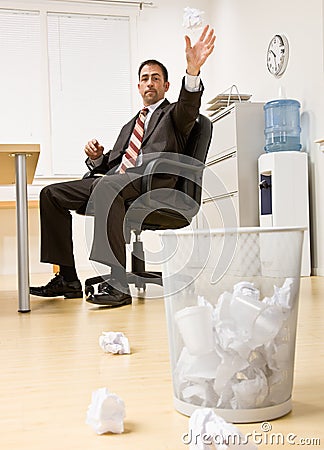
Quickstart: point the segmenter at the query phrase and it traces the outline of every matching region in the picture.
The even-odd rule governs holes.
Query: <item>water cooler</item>
[[[260,227],[295,226],[302,226],[307,229],[304,234],[304,238],[301,273],[302,276],[309,276],[311,271],[310,254],[309,225],[308,173],[308,162],[306,153],[298,151],[279,151],[281,152],[265,153],[260,156],[258,161],[259,181],[259,201]]]
[[[265,121],[265,148],[266,153],[260,156],[258,161],[259,179],[259,200],[260,226],[268,227],[287,226],[301,226],[307,229],[304,235],[301,276],[309,276],[311,271],[310,255],[309,222],[308,177],[308,161],[306,152],[301,152],[300,133],[300,103],[293,99],[279,99],[270,101],[264,105]]]

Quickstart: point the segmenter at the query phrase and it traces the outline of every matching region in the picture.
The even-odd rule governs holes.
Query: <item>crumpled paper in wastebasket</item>
[[[179,399],[203,408],[216,406],[217,408],[232,409],[249,409],[265,407],[280,403],[291,390],[293,339],[295,305],[298,294],[298,282],[288,277],[280,287],[273,285],[273,296],[261,299],[259,290],[252,283],[245,281],[235,284],[232,291],[226,291],[220,294],[216,303],[209,303],[205,297],[198,295],[197,302],[199,306],[209,306],[212,311],[212,324],[215,344],[214,350],[206,355],[191,356],[185,344],[180,352],[174,371],[174,391]],[[242,320],[242,315],[249,311],[254,314],[255,305],[259,306],[259,311],[248,327],[246,320]],[[236,307],[240,301],[240,310]],[[262,326],[255,327],[258,322]]]

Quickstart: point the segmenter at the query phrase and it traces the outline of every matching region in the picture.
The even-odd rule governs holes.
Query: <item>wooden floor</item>
[[[0,450],[94,450],[98,449],[121,450],[165,450],[190,449],[182,441],[181,436],[188,431],[188,418],[178,413],[173,407],[171,378],[168,354],[168,346],[163,299],[135,299],[132,305],[113,310],[99,309],[82,300],[44,299],[31,299],[32,312],[25,314],[17,313],[17,295],[14,284],[8,279],[2,279],[0,289]],[[301,287],[296,363],[292,413],[271,422],[273,433],[282,433],[285,439],[288,434],[296,434],[295,445],[302,439],[318,439],[305,448],[324,449],[324,297],[324,277],[302,278]],[[104,386],[124,399],[126,407],[125,431],[122,435],[107,434],[99,436],[85,423],[86,413],[92,391]],[[123,331],[129,338],[132,350],[132,355],[120,355],[104,354],[98,344],[98,338],[102,331]],[[237,425],[244,432],[261,432],[260,424]],[[283,445],[261,444],[258,449],[283,448],[295,448],[287,442]]]

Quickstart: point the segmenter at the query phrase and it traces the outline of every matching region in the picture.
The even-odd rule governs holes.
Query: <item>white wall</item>
[[[182,24],[184,7],[191,6],[205,11],[205,20],[215,27],[217,36],[215,52],[202,70],[202,77],[205,85],[204,102],[210,99],[233,84],[237,84],[241,92],[252,94],[252,101],[267,101],[277,97],[280,84],[285,88],[287,97],[298,99],[302,105],[302,139],[304,150],[309,154],[310,170],[310,183],[311,223],[314,273],[324,275],[324,207],[322,199],[324,192],[324,153],[320,152],[318,144],[313,143],[315,139],[324,138],[323,59],[323,21],[322,0],[312,0],[308,2],[301,0],[273,0],[268,2],[257,0],[197,0],[191,4],[186,0],[153,0],[155,6],[151,8],[144,7],[137,17],[137,40],[132,57],[135,85],[137,66],[143,60],[149,58],[159,59],[169,68],[171,87],[167,97],[171,102],[176,99],[185,67],[184,44],[184,30]],[[286,73],[279,81],[267,73],[266,64],[266,50],[271,37],[277,33],[283,33],[288,37],[290,45],[290,57]],[[76,255],[79,268],[84,269],[89,267],[84,235],[83,218],[78,218],[76,222]],[[135,94],[134,111],[141,104],[134,85]],[[48,269],[41,269],[42,265],[36,264],[30,269],[35,272]],[[38,254],[38,249],[33,249],[32,254]],[[15,268],[10,266],[8,274]],[[39,225],[31,224],[34,229]],[[8,260],[4,254],[2,259]]]
[[[303,151],[307,152],[309,156],[312,256],[313,274],[324,275],[324,205],[323,201],[324,187],[324,154],[314,142],[315,139],[324,138],[323,57],[323,9],[322,0],[313,0],[309,2],[302,0],[274,0],[270,1],[248,0],[214,0],[212,20],[218,34],[212,78],[215,94],[222,91],[235,83],[241,92],[252,94],[252,101],[268,101],[278,97],[279,85],[285,89],[287,97],[299,100],[301,104],[301,118]],[[286,72],[280,79],[276,79],[267,72],[266,63],[266,50],[271,37],[278,33],[283,33],[288,37],[290,48],[290,56]]]
[[[194,40],[200,35],[195,32],[189,32],[183,26],[183,16],[184,8],[188,6],[188,0],[153,0],[154,7],[150,8],[144,8],[139,15],[138,22],[138,55],[134,55],[135,72],[139,62],[151,58],[157,59],[164,63],[168,69],[171,86],[167,98],[171,101],[175,101],[177,98],[182,78],[186,67],[185,52],[185,44],[184,35],[187,34]],[[213,2],[206,0],[197,0],[192,6],[205,12],[204,17],[206,22],[211,15],[211,6]],[[202,72],[203,79],[206,80],[211,76],[213,65],[213,61],[209,60]],[[140,103],[140,96],[138,100]]]
[[[131,61],[133,73],[134,89],[134,95],[131,100],[135,112],[140,106],[140,97],[137,91],[137,67],[143,60],[151,58],[160,60],[168,67],[171,86],[167,97],[171,102],[176,100],[186,65],[184,52],[185,46],[184,35],[186,31],[182,25],[184,8],[188,6],[187,0],[180,0],[176,2],[169,0],[153,0],[154,7],[144,7],[141,11],[137,8],[135,27],[132,45],[133,50]],[[15,238],[16,220],[14,209],[0,211],[1,215],[0,238],[0,274],[14,274],[16,270],[16,242]],[[89,230],[85,228],[84,218],[74,215],[74,243],[77,269],[86,271],[92,270],[92,266],[88,260],[89,246]],[[31,210],[29,217],[30,253],[30,268],[32,273],[51,272],[52,269],[50,265],[39,263],[39,220],[37,210]],[[37,9],[39,1],[33,0],[0,0],[0,7],[9,8],[19,5],[23,10],[29,6]],[[36,199],[42,186],[49,183],[62,180],[38,179],[28,190],[30,199]],[[209,0],[197,0],[194,6],[206,12],[206,17],[210,17],[211,9]],[[14,187],[1,187],[1,199],[14,199]],[[65,11],[67,6],[76,11],[76,4],[52,1],[52,6],[56,11],[62,3]],[[94,4],[93,8],[104,13],[108,13],[117,9],[110,6]],[[213,64],[211,60],[202,73],[205,82],[210,77]],[[81,0],[82,12],[92,12],[92,4],[88,2],[83,5]],[[118,12],[130,10],[121,6]],[[132,11],[136,11],[136,7],[132,7]],[[198,37],[194,33],[193,38]],[[116,85],[111,88],[116,89]],[[79,158],[83,158],[82,153]]]
[[[308,2],[301,0],[274,0],[270,1],[250,0],[218,0],[208,1],[198,0],[190,4],[186,1],[159,0],[154,2],[157,7],[144,9],[139,18],[138,26],[139,36],[139,61],[151,56],[163,60],[170,70],[171,87],[169,98],[173,101],[177,93],[185,62],[183,51],[183,38],[184,30],[182,26],[183,9],[188,5],[205,11],[205,21],[215,28],[217,36],[215,51],[202,72],[205,89],[203,107],[207,101],[235,83],[241,92],[252,94],[251,100],[266,102],[277,97],[281,86],[286,93],[287,97],[299,100],[301,104],[301,119],[303,151],[307,152],[309,157],[310,203],[311,236],[312,246],[312,265],[314,274],[324,275],[324,204],[322,200],[324,193],[324,156],[315,140],[324,137],[324,117],[323,10],[323,0],[312,0]],[[290,56],[286,72],[279,80],[268,74],[266,64],[266,53],[269,42],[273,35],[281,32],[288,37],[290,46]]]

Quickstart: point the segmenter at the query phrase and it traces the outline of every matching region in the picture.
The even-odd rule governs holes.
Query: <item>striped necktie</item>
[[[141,146],[144,134],[144,123],[148,112],[148,108],[143,108],[140,112],[135,124],[130,140],[128,147],[125,152],[122,159],[121,166],[118,172],[122,174],[129,168],[135,167],[136,162]]]

